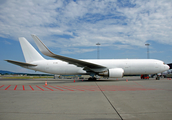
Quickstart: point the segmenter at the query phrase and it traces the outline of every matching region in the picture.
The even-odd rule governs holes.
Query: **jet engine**
[[[112,78],[122,78],[124,73],[124,70],[121,68],[113,68],[111,69],[107,69],[109,70],[99,73],[100,77],[101,76]]]

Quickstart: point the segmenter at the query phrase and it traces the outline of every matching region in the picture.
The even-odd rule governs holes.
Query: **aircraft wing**
[[[6,61],[16,65],[18,65],[22,67],[34,66],[38,66],[33,64],[21,62],[10,60],[4,60]]]
[[[101,72],[106,70],[108,69],[104,66],[93,63],[88,62],[81,60],[71,58],[55,54],[49,50],[43,42],[35,35],[31,35],[39,49],[44,55],[57,59],[64,61],[70,64],[73,64],[79,67],[83,67],[85,71],[86,69],[86,71]]]

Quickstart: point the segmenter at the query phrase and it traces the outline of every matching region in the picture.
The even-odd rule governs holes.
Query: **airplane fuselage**
[[[83,60],[82,58],[82,61],[90,62],[91,63],[95,63],[100,65],[105,66],[109,69],[118,68],[122,68],[124,71],[124,75],[135,75],[146,74],[150,74],[159,73],[165,71],[169,69],[169,66],[163,63],[163,61],[152,59],[87,59]],[[88,74],[83,68],[75,66],[76,65],[70,64],[69,64],[60,60],[42,60],[40,61],[36,61],[32,62],[32,64],[36,64],[37,66],[28,67],[28,69],[32,69],[32,70],[44,72],[53,74],[66,75],[81,75]]]

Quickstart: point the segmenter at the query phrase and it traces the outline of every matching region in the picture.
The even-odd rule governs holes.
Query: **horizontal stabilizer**
[[[10,60],[4,60],[6,61],[13,64],[18,65],[22,67],[34,66],[38,66],[33,64],[21,62]]]
[[[101,72],[106,70],[108,69],[104,66],[93,63],[92,63],[85,61],[71,58],[55,54],[49,50],[43,42],[35,35],[31,35],[39,49],[44,55],[57,59],[67,62],[70,64],[73,64],[79,67],[83,67],[84,69],[84,70],[88,71]]]

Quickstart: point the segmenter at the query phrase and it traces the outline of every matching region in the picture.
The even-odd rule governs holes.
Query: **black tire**
[[[90,81],[96,81],[98,79],[94,77],[93,78],[91,77],[87,79]]]

